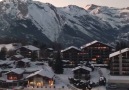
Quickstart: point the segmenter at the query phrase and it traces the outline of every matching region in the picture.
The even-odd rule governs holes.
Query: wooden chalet
[[[112,47],[108,45],[98,41],[94,41],[92,42],[91,42],[81,47],[81,48],[83,55],[82,59],[85,60],[93,61],[94,63],[101,64],[108,64],[109,62],[109,55],[112,51]]]
[[[125,49],[120,50],[110,54],[109,56],[110,58],[110,62],[111,60],[110,65],[110,74],[113,75],[129,75],[129,48],[125,48]]]
[[[19,54],[17,55],[13,55],[11,58],[11,60],[17,60],[15,61],[23,59],[25,57]]]
[[[54,52],[53,48],[47,48],[43,50],[42,53],[42,57],[46,59],[47,58],[51,58],[53,56]]]
[[[7,77],[7,80],[17,81],[23,78],[23,76],[24,70],[19,68],[15,68],[17,69],[14,69],[6,73]]]
[[[62,59],[65,60],[69,60],[71,63],[72,64],[78,63],[78,53],[82,52],[81,51],[81,50],[74,46],[71,46],[63,50],[61,50]]]
[[[35,56],[38,60],[39,56],[40,49],[34,46],[30,45],[25,45],[27,46],[23,46],[15,51],[18,53],[19,53],[25,57],[29,58],[33,58]]]
[[[16,62],[16,67],[19,68],[23,68],[30,67],[30,60],[27,58],[23,58],[25,59],[22,59]]]
[[[74,77],[75,79],[88,80],[90,79],[90,72],[93,70],[89,67],[83,66],[78,66],[72,69],[72,70],[74,74]]]
[[[37,71],[34,73],[33,73],[26,77],[28,81],[28,86],[36,87],[40,88],[44,86],[53,86],[54,82],[53,78],[54,76],[54,74],[46,70],[42,69],[38,71]]]

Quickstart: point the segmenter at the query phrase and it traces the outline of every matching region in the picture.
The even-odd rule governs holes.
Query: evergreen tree
[[[117,51],[128,47],[128,43],[125,41],[120,41],[116,42],[116,48],[115,46],[116,50]]]
[[[7,48],[6,47],[2,47],[0,53],[0,59],[5,60],[6,60]]]
[[[60,74],[64,73],[63,72],[63,63],[60,56],[60,52],[58,50],[55,61],[53,68],[55,73]]]

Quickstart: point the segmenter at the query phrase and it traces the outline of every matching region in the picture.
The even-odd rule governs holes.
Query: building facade
[[[116,52],[112,53],[109,55],[110,59],[110,71],[111,69],[110,74],[113,75],[129,75],[129,48],[125,48],[125,49],[120,50]]]
[[[72,63],[70,64],[73,64],[80,62],[77,60],[79,60],[78,55],[81,51],[81,50],[74,46],[70,46],[72,47],[69,47],[63,50],[61,50],[62,59],[64,60],[68,60]]]
[[[81,47],[82,52],[83,56],[82,58],[85,62],[85,59],[87,61],[88,60],[98,64],[108,64],[109,62],[109,55],[112,51],[112,47],[109,46],[109,45],[102,43],[98,41],[94,41],[92,42],[87,44]]]
[[[78,66],[72,69],[72,70],[74,74],[74,78],[76,79],[85,80],[89,80],[90,78],[90,72],[93,70],[91,68],[84,66]]]
[[[51,73],[43,69],[42,69],[38,71],[37,72],[33,73],[26,77],[28,81],[28,87],[33,86],[31,87],[36,87],[40,88],[44,86],[53,86],[54,82],[54,78],[53,80],[54,74]]]
[[[19,55],[19,53],[25,57],[30,58],[37,58],[38,60],[39,56],[40,49],[34,46],[30,45],[25,45],[27,46],[23,46],[15,51],[18,53]]]

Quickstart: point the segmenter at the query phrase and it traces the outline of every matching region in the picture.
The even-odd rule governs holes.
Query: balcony
[[[119,65],[112,65],[112,67],[119,67]]]

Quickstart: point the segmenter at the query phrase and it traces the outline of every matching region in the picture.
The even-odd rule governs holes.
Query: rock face
[[[42,3],[37,1],[27,0],[4,0],[0,2],[0,38],[10,37],[11,38],[15,38],[22,39],[20,38],[26,39],[30,41],[35,40],[39,40],[40,42],[49,43],[54,42],[52,41],[57,41],[61,43],[65,46],[76,45],[74,46],[79,46],[84,44],[93,40],[98,40],[107,43],[114,41],[121,32],[125,35],[128,36],[126,33],[129,31],[127,27],[129,27],[129,9],[127,8],[118,9],[118,8],[107,7],[94,5],[87,5],[85,9],[77,6],[71,5],[64,7],[58,8],[50,4],[46,3]]]

